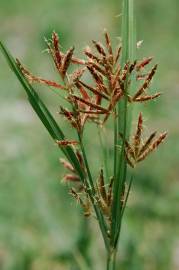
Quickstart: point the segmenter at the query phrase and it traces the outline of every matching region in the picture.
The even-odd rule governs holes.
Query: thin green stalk
[[[91,173],[89,167],[87,159],[86,154],[83,143],[80,133],[79,135],[78,133],[80,145],[84,161],[88,176],[89,182],[90,185],[87,186],[89,195],[95,211],[99,224],[103,237],[105,245],[107,252],[109,249],[109,242],[107,232],[108,229],[105,221],[103,215],[100,210],[96,204],[95,199],[94,201],[95,193],[95,189]]]
[[[132,175],[130,180],[126,196],[124,204],[121,211],[121,215],[120,222],[118,226],[117,237],[116,235],[116,240],[115,245],[117,250],[117,247],[119,240],[121,229],[122,224],[122,220],[126,207],[128,199],[132,185],[134,177],[134,175]]]
[[[113,196],[112,217],[112,222],[111,229],[112,235],[111,244],[114,245],[115,238],[117,225],[118,219],[118,215],[120,207],[120,202],[119,191],[120,185],[118,177],[118,174],[119,162],[121,158],[119,159],[118,155],[118,151],[114,151],[114,158],[116,165],[115,164],[114,179],[114,187]],[[122,37],[122,66],[124,66],[127,50],[128,52],[128,41],[127,43],[126,41],[124,45],[124,40],[127,40],[128,34],[128,24],[126,21],[127,17],[126,12],[128,15],[128,0],[123,0],[122,23],[123,30]],[[121,125],[124,126],[124,120],[123,122],[125,111],[125,101],[119,105],[118,108],[118,118],[116,118],[116,121],[115,126],[117,126],[117,131],[116,129],[114,130],[115,146],[120,145],[119,143],[118,134],[120,130],[121,132]],[[123,152],[121,147],[121,149],[121,156]],[[122,132],[124,131],[122,128]]]
[[[111,244],[117,248],[122,216],[122,205],[120,199],[124,191],[124,186],[126,181],[127,171],[127,163],[125,157],[125,140],[127,137],[130,129],[128,103],[128,98],[127,96],[129,91],[127,79],[124,87],[125,91],[124,101],[118,107],[118,120],[117,118],[118,123],[116,123],[117,127],[117,133],[115,129],[115,143],[121,147],[120,152],[120,157],[118,150],[115,154],[114,160],[117,162],[114,173],[115,177],[114,182],[114,191],[113,196],[114,196],[112,212],[112,228],[111,226],[112,233],[112,237]],[[135,52],[136,45],[135,36],[134,10],[134,5],[133,0],[123,0],[122,25],[122,55],[121,66],[123,67],[128,60],[133,61]],[[124,140],[120,141],[118,136],[116,140],[116,133],[119,134],[119,132],[123,134]]]
[[[123,208],[121,213],[121,217],[123,217],[124,211],[125,211],[128,199],[132,185],[134,177],[134,175],[131,176],[131,177],[127,191],[126,198],[125,199]]]
[[[114,250],[113,251],[108,253],[107,262],[107,270],[115,270],[116,266],[116,256],[117,250],[116,249]]]
[[[114,177],[116,180],[117,166],[117,151],[118,153],[117,149],[118,135],[118,122],[116,116],[114,119]],[[116,115],[116,111],[115,109],[115,113]]]
[[[102,158],[104,163],[104,167],[105,171],[106,179],[109,180],[109,176],[108,163],[108,158],[107,145],[104,145],[102,136],[101,132],[101,128],[99,126],[98,129],[99,139],[101,150],[102,148]]]

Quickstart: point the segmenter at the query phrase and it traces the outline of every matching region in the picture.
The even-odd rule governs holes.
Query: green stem
[[[115,116],[114,121],[114,177],[116,180],[117,166],[117,150],[118,134],[118,120]],[[115,110],[115,115],[116,113],[116,108]]]
[[[104,219],[103,215],[100,210],[100,209],[96,203],[95,200],[95,195],[96,193],[92,177],[89,167],[87,159],[86,154],[83,143],[82,139],[80,134],[78,134],[80,145],[84,161],[88,176],[89,181],[89,185],[87,187],[88,193],[94,208],[96,215],[103,237],[105,245],[107,251],[109,251],[109,241],[107,233],[108,230],[107,225]]]
[[[106,179],[109,180],[109,176],[108,163],[108,153],[107,144],[104,145],[104,144],[101,132],[101,128],[99,126],[98,128],[99,140],[102,151],[102,159],[104,163],[104,164]]]
[[[118,237],[119,239],[121,225],[123,213],[122,205],[120,199],[124,191],[127,173],[127,164],[125,156],[125,139],[127,139],[129,135],[131,118],[130,115],[130,110],[128,107],[128,95],[131,90],[128,86],[128,77],[125,82],[124,89],[124,100],[119,103],[118,110],[117,136],[119,132],[123,134],[123,140],[117,139],[117,144],[121,146],[120,153],[120,157],[117,150],[115,153],[115,161],[114,182],[113,197],[114,195],[112,210],[112,227],[111,225],[112,236],[111,245],[117,248]],[[123,68],[125,64],[128,61],[132,62],[135,58],[136,43],[135,34],[134,6],[133,0],[123,0],[122,31],[122,54],[121,65]]]
[[[114,251],[110,251],[108,254],[107,261],[107,268],[105,269],[110,270],[115,270],[116,268],[116,256],[117,250],[112,250]]]

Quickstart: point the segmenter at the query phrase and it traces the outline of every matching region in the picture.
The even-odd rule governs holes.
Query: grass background
[[[68,194],[68,188],[60,184],[60,180],[63,174],[63,169],[59,164],[58,160],[61,154],[54,144],[27,102],[25,95],[15,77],[9,69],[4,59],[0,55],[0,204],[0,270],[42,270],[79,269],[71,254],[75,255],[80,266],[83,262],[75,247],[78,245],[84,251],[89,243],[89,253],[94,265],[94,269],[103,269],[103,261],[98,258],[104,255],[100,239],[97,245],[92,244],[97,235],[95,223],[90,223],[90,231],[93,231],[93,238],[88,244],[88,233],[79,212],[75,204]],[[142,56],[154,56],[159,65],[159,70],[152,87],[163,92],[161,99],[148,105],[137,106],[134,115],[134,126],[136,111],[144,110],[147,129],[169,130],[168,141],[151,157],[138,168],[123,226],[120,248],[120,262],[122,270],[179,270],[179,255],[179,183],[178,178],[179,142],[178,112],[179,98],[179,60],[178,51],[179,45],[178,24],[179,20],[177,12],[179,8],[179,0],[151,0],[147,1],[140,0],[136,2],[136,11],[138,34],[138,40],[144,40],[143,45],[137,55]],[[33,1],[11,0],[10,2],[2,0],[0,6],[0,37],[6,43],[13,54],[18,57],[37,74],[42,74],[48,78],[56,78],[55,72],[47,54],[42,53],[45,48],[43,37],[49,37],[54,28],[61,36],[61,41],[64,48],[75,45],[77,53],[88,44],[91,39],[99,39],[104,28],[108,29],[115,40],[120,34],[120,17],[115,15],[121,14],[121,1],[71,0],[45,0]],[[40,87],[39,92],[55,115],[59,107],[59,100],[46,88]],[[91,140],[92,129],[86,139],[89,146],[91,161],[95,164],[98,145],[96,140]]]

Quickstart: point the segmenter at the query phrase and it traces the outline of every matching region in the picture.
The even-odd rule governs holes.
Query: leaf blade
[[[36,113],[41,121],[44,125],[51,136],[55,141],[58,140],[62,140],[66,139],[64,134],[51,114],[39,96],[34,89],[23,75],[21,72],[14,59],[8,51],[1,41],[0,42],[0,48],[6,59],[11,69],[15,74],[21,84],[27,95],[30,103]],[[79,174],[82,181],[84,177],[84,176],[78,160],[73,150],[69,145],[65,148],[60,147],[62,151],[67,158],[73,165]]]

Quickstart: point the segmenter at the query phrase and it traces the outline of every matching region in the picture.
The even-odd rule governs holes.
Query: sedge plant
[[[85,217],[95,216],[104,241],[104,245],[107,253],[106,270],[116,270],[116,256],[120,234],[122,221],[133,179],[133,171],[137,164],[141,162],[163,142],[167,134],[165,131],[157,136],[156,132],[152,132],[147,139],[143,139],[143,116],[142,112],[138,115],[136,131],[131,135],[130,122],[131,124],[132,107],[137,103],[149,102],[159,97],[161,93],[150,94],[150,86],[157,69],[157,65],[147,68],[153,59],[149,57],[140,60],[136,58],[136,43],[134,11],[133,0],[123,0],[122,25],[122,42],[114,48],[108,32],[104,30],[104,45],[100,42],[92,40],[92,46],[85,47],[83,60],[74,56],[74,46],[65,52],[61,48],[60,40],[57,33],[53,32],[50,40],[46,40],[47,50],[51,56],[59,77],[59,82],[35,76],[18,60],[13,58],[1,42],[0,47],[10,66],[26,92],[29,102],[51,136],[64,155],[60,160],[65,169],[64,181],[69,184],[69,191],[82,209]],[[106,154],[108,145],[103,146],[104,162],[98,170],[98,174],[94,176],[93,168],[89,162],[88,150],[84,142],[84,135],[87,125],[91,125],[100,132],[100,141],[102,141],[103,131],[108,122],[113,122],[113,137],[111,144],[113,159],[113,167],[109,174],[108,166],[109,160]],[[34,88],[34,84],[43,84],[60,92],[66,103],[60,104],[59,116],[70,125],[77,135],[73,138],[69,138],[68,133],[61,129],[39,96]],[[86,81],[86,74],[91,75],[91,82]]]

